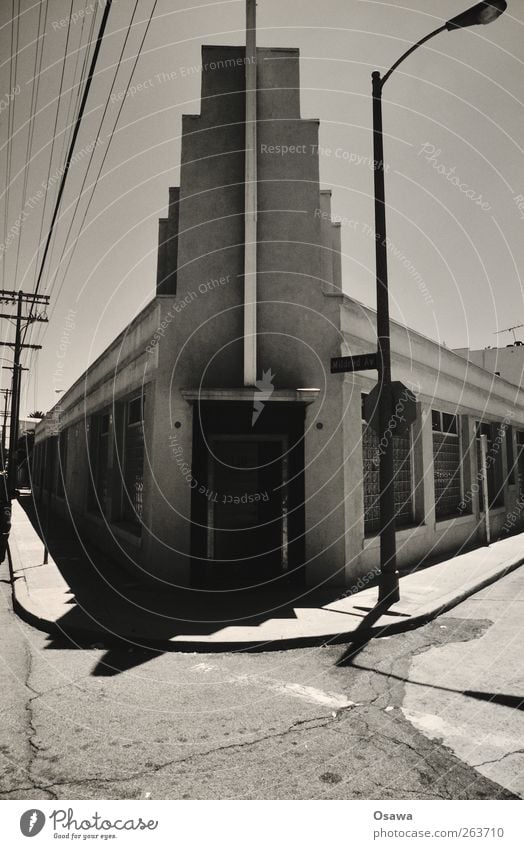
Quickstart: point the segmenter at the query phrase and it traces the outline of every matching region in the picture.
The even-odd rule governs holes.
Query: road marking
[[[310,703],[338,709],[354,706],[356,703],[348,700],[344,694],[323,691],[314,687],[297,684],[274,681],[268,682],[269,686],[278,693],[285,695],[294,696]]]
[[[200,663],[195,665],[190,668],[195,671],[200,671],[206,673],[210,672],[216,668],[218,668],[216,666],[208,664],[207,664],[203,662]]]
[[[313,704],[321,705],[333,709],[341,709],[356,705],[356,703],[348,699],[344,694],[326,691],[311,686],[248,674],[244,674],[236,676],[231,676],[224,683],[240,684],[244,686],[249,684],[267,687],[280,695],[295,697]],[[192,671],[206,673],[219,668],[215,665],[211,665],[202,662],[190,667]]]

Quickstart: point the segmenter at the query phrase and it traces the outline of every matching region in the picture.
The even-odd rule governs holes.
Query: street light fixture
[[[507,8],[507,4],[506,0],[493,0],[493,2],[483,2],[479,3],[448,21],[444,27],[449,30],[468,27],[474,25],[487,24],[492,22],[498,18]]]
[[[428,34],[405,52],[382,77],[379,71],[372,72],[374,175],[377,312],[377,337],[379,433],[382,437],[387,433],[391,420],[393,408],[391,367],[390,330],[387,261],[386,220],[382,116],[382,92],[384,85],[396,68],[419,47],[444,30],[450,31],[475,25],[490,23],[498,18],[507,8],[507,0],[478,3]],[[378,603],[387,606],[399,601],[399,575],[396,562],[395,512],[394,491],[394,456],[392,439],[384,438],[385,447],[380,453],[379,477],[380,483],[380,556],[381,572],[379,587]]]

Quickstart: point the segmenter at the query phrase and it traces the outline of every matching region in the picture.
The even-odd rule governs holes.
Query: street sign
[[[344,356],[331,358],[331,374],[370,370],[378,368],[377,361],[377,353],[371,353],[369,354],[361,354],[353,356]]]
[[[391,430],[396,435],[404,435],[416,420],[417,412],[416,397],[412,391],[399,381],[393,381],[391,385],[392,392],[391,405]],[[378,383],[364,399],[364,415],[366,422],[372,426],[376,433],[380,436],[379,413],[379,392],[380,386]]]

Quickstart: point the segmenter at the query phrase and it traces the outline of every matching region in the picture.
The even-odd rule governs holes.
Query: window
[[[380,442],[378,436],[370,425],[363,421],[362,439],[363,455],[364,514],[364,528],[366,536],[376,534],[380,529],[380,510],[379,503],[380,489],[379,476]],[[410,525],[413,521],[413,489],[411,459],[411,436],[410,431],[405,434],[393,436],[394,469],[394,488],[396,523],[398,527]]]
[[[516,464],[518,477],[519,493],[519,500],[524,497],[524,431],[517,431],[516,437],[517,439],[517,453]]]
[[[125,406],[123,466],[124,489],[123,506],[123,519],[136,529],[140,529],[143,511],[143,482],[144,448],[143,416],[145,397],[141,395],[127,402]]]
[[[435,503],[436,519],[450,518],[459,515],[462,496],[462,469],[461,442],[459,432],[459,416],[432,410],[433,450]]]
[[[65,494],[65,484],[67,464],[67,441],[68,435],[67,430],[62,430],[58,437],[58,458],[57,481],[57,495],[63,498]]]
[[[509,425],[506,428],[506,447],[507,467],[508,471],[507,480],[508,485],[515,485],[515,462],[513,446],[513,427]]]
[[[502,464],[502,452],[501,447],[504,439],[505,425],[488,422],[476,422],[477,463],[479,481],[480,483],[482,467],[481,460],[481,436],[485,435],[487,439],[487,447],[486,462],[489,508],[493,509],[504,504],[504,498]],[[480,510],[485,511],[482,486],[479,486],[479,494]]]
[[[104,516],[109,516],[110,500],[110,490],[112,477],[110,463],[110,441],[112,418],[109,413],[105,412],[91,417],[90,436],[90,454],[89,458],[90,468],[89,508],[95,511],[100,510]]]

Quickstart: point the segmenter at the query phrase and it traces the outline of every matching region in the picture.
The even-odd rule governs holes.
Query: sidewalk
[[[150,587],[108,561],[96,550],[84,549],[65,521],[53,518],[49,531],[49,563],[43,566],[43,544],[35,529],[30,496],[14,502],[10,543],[14,606],[19,616],[35,627],[59,638],[103,645],[117,641],[167,650],[206,651],[252,649],[278,649],[366,639],[413,628],[434,618],[524,562],[524,533],[401,577],[400,602],[381,615],[374,610],[378,589],[372,587],[348,597],[337,598],[337,590],[313,594],[296,593],[287,600],[281,595],[254,592],[218,594]]]

